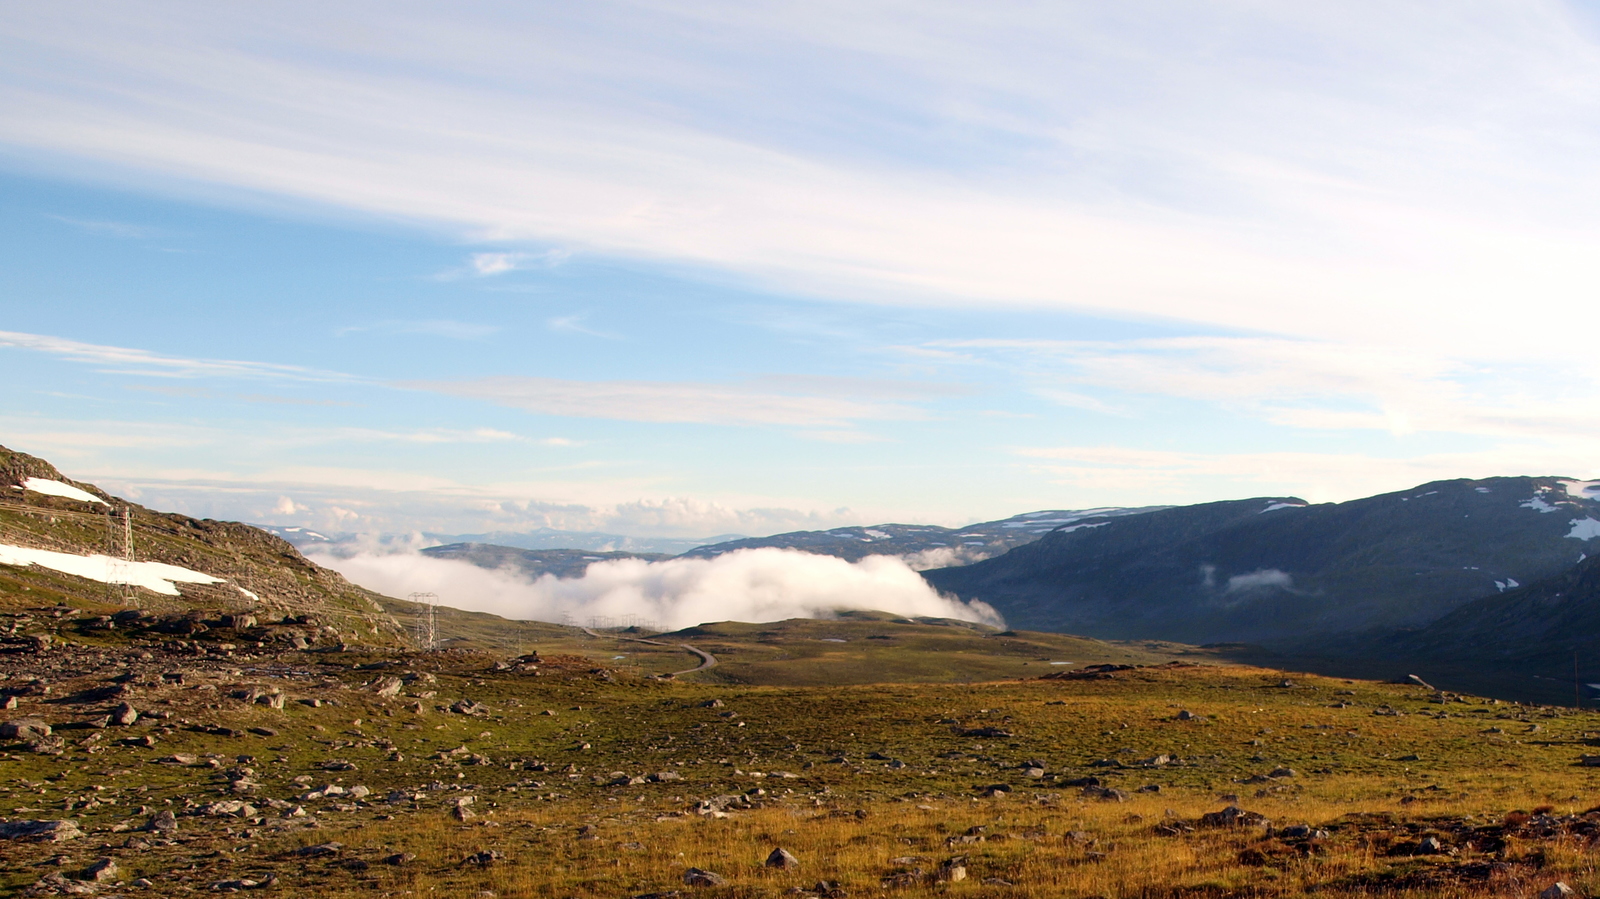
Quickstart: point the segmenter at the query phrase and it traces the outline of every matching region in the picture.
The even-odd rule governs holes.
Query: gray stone
[[[115,880],[119,872],[119,868],[115,859],[108,857],[102,857],[81,872],[79,879],[101,883],[109,882]]]
[[[0,723],[0,739],[10,739],[25,742],[31,742],[43,739],[52,735],[53,731],[49,724],[39,719],[33,718],[22,718]]]
[[[20,820],[0,822],[0,839],[48,842],[59,842],[84,836],[74,821],[68,820]]]
[[[1539,899],[1566,899],[1566,897],[1572,897],[1577,895],[1576,891],[1563,882],[1558,881],[1539,893]]]
[[[720,886],[726,883],[726,879],[717,873],[692,867],[684,873],[683,882],[687,885],[697,887],[713,887]]]
[[[144,831],[155,833],[168,833],[175,832],[178,828],[177,818],[171,810],[161,810],[152,816],[144,827]]]
[[[139,717],[139,713],[129,702],[122,702],[111,709],[110,718],[111,723],[120,726],[129,726],[135,723]]]
[[[798,868],[800,864],[799,859],[785,849],[780,847],[774,849],[769,855],[764,863],[766,867],[787,870],[793,870]]]

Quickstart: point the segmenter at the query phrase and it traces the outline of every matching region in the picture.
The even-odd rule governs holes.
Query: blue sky
[[[705,536],[896,520],[956,524],[1037,509],[1202,501],[1256,494],[1340,500],[1438,478],[1517,474],[1596,475],[1599,395],[1592,329],[1600,140],[1600,35],[1587,8],[1558,4],[1357,3],[1316,10],[1242,4],[459,4],[277,3],[256,8],[134,3],[41,5],[13,10],[0,25],[0,368],[9,385],[0,441],[152,505],[212,516],[349,531],[595,529],[645,536]]]

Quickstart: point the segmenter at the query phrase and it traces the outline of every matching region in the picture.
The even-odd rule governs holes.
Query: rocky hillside
[[[1562,679],[1571,679],[1574,650],[1585,672],[1600,669],[1600,658],[1594,658],[1600,646],[1600,556],[1596,556],[1552,577],[1507,592],[1470,602],[1422,629],[1399,636],[1390,643],[1391,651],[1432,658],[1468,660],[1486,664],[1541,668]]]
[[[1284,645],[1382,629],[1424,626],[1468,603],[1564,572],[1600,545],[1600,505],[1594,498],[1596,485],[1550,477],[1438,481],[1409,490],[1337,504],[1308,505],[1294,498],[1263,498],[1180,507],[1094,523],[1098,526],[1055,533],[986,562],[924,573],[936,588],[994,605],[1014,626],[1108,638],[1156,638],[1187,642],[1255,642]]]
[[[286,541],[247,525],[154,511],[111,495],[94,485],[70,480],[47,461],[0,447],[0,605],[23,609],[59,605],[81,608],[135,607],[160,614],[184,614],[197,611],[249,614],[263,620],[310,616],[319,622],[319,638],[334,642],[388,643],[403,639],[402,628],[378,604],[376,594],[348,583],[341,575],[311,563]],[[123,561],[130,538],[132,564]]]

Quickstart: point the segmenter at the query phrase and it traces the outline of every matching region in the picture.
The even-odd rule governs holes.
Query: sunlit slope
[[[58,604],[87,608],[137,607],[161,614],[196,610],[249,612],[258,616],[310,615],[321,619],[328,639],[352,642],[393,642],[401,637],[395,620],[376,603],[377,596],[310,562],[285,541],[250,526],[155,511],[113,496],[91,484],[70,480],[47,461],[0,447],[0,545],[16,548],[7,557],[14,562],[40,558],[43,553],[64,554],[97,576],[84,576],[35,564],[0,564],[0,606],[35,607]],[[200,582],[170,582],[170,589],[152,579],[146,586],[124,587],[115,582],[130,570],[124,560],[131,554],[135,572],[170,567],[201,576]]]

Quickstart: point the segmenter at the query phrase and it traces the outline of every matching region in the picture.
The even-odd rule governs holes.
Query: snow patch
[[[77,487],[58,481],[33,477],[28,477],[21,486],[24,490],[86,502],[109,505],[106,501]]]
[[[874,529],[867,529],[863,532],[870,537],[876,539],[890,539],[891,535],[882,531]]]
[[[237,585],[233,585],[236,590],[253,602],[260,603],[260,597],[256,594]]]
[[[1285,502],[1272,502],[1258,514],[1263,514],[1280,509],[1293,508],[1303,508],[1305,504]]]
[[[1546,502],[1541,495],[1536,495],[1528,500],[1520,504],[1520,507],[1534,510],[1541,513],[1548,513],[1558,511],[1557,507]]]
[[[1484,487],[1478,487],[1474,488],[1477,493],[1487,494],[1492,492],[1490,488]]]
[[[1563,480],[1558,482],[1571,499],[1584,500],[1600,500],[1600,481]]]
[[[132,562],[99,554],[87,556],[41,550],[0,543],[0,564],[22,567],[32,565],[109,584],[122,584],[145,588],[162,595],[179,596],[175,583],[213,584],[222,583],[224,579],[176,566],[154,562]]]
[[[1600,522],[1592,517],[1571,520],[1572,530],[1565,536],[1575,539],[1586,540],[1600,537]]]

